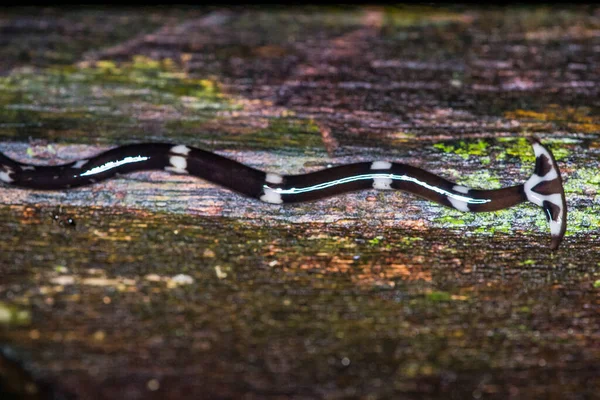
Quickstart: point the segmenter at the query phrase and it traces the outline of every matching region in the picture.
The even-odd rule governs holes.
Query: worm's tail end
[[[536,159],[535,166],[533,174],[524,185],[524,192],[527,200],[543,208],[550,226],[551,235],[552,239],[550,248],[555,251],[559,246],[566,231],[567,217],[567,206],[560,171],[552,153],[546,146],[542,145],[536,137],[531,137],[527,140],[532,144]]]

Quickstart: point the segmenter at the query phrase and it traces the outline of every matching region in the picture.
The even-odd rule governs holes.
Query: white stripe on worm
[[[170,156],[169,161],[172,166],[169,166],[165,167],[165,170],[176,173],[182,174],[186,174],[189,172],[186,170],[187,166],[187,161],[185,157],[179,156]]]
[[[184,145],[175,145],[177,146],[173,146],[170,151],[173,153],[182,155],[187,156],[191,150],[190,148]]]

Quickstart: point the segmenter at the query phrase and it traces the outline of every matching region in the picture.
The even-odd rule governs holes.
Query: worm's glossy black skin
[[[419,168],[404,164],[384,161],[365,162],[345,165],[299,175],[282,175],[260,171],[219,155],[193,147],[163,143],[132,144],[110,150],[91,158],[56,166],[39,166],[20,163],[0,153],[0,181],[12,185],[31,189],[62,190],[95,183],[120,174],[144,170],[165,170],[176,173],[193,175],[250,197],[274,204],[311,201],[348,192],[366,189],[401,190],[464,212],[484,212],[504,209],[526,201],[534,203],[543,208],[548,219],[552,236],[551,249],[558,248],[566,229],[566,218],[567,208],[559,169],[550,150],[533,137],[530,142],[537,158],[533,175],[524,184],[493,190],[478,190],[459,185]]]

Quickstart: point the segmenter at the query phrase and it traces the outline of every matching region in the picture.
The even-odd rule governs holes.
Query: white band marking
[[[182,174],[186,174],[188,173],[186,169],[187,167],[187,161],[185,157],[179,156],[171,156],[169,160],[169,161],[172,166],[172,167],[169,166],[165,167],[165,170],[176,173]]]
[[[391,169],[392,165],[390,162],[384,161],[374,161],[371,165],[370,169],[373,170],[384,170]]]
[[[170,151],[173,153],[183,155],[188,155],[191,150],[190,148],[184,145],[175,145],[177,146],[173,146]]]
[[[450,197],[448,197],[448,199],[454,208],[460,211],[466,212],[470,211],[468,207],[468,203],[464,201],[456,198]]]
[[[277,191],[266,186],[263,186],[264,191],[264,195],[261,196],[260,199],[261,200],[268,203],[275,204],[282,204],[283,202],[280,192],[279,194]]]
[[[79,169],[83,167],[88,161],[87,159],[83,159],[76,162],[72,167],[73,168]]]
[[[9,183],[13,182],[13,180],[10,176],[10,174],[11,172],[0,171],[0,181],[7,183]]]
[[[388,178],[384,177],[384,178],[379,177],[375,177],[373,180],[373,188],[380,190],[391,190],[392,179],[388,177]]]
[[[465,186],[459,185],[455,185],[452,189],[457,192],[465,194],[467,194],[470,189],[471,188],[469,188]]]
[[[276,184],[280,184],[283,182],[283,178],[281,175],[273,173],[267,173],[266,176],[265,180],[267,183]]]

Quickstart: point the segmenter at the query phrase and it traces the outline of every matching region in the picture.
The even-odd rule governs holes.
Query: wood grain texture
[[[46,399],[51,393],[80,398],[210,398],[289,399],[336,398],[593,398],[600,388],[600,299],[600,179],[600,10],[594,7],[431,8],[407,7],[183,9],[77,9],[11,10],[1,14],[0,150],[21,161],[44,164],[69,162],[127,142],[158,141],[202,147],[260,169],[283,174],[308,172],[350,162],[385,160],[408,163],[475,188],[488,189],[521,183],[534,171],[533,153],[524,138],[533,132],[552,148],[562,170],[569,209],[569,230],[559,253],[548,253],[549,233],[543,213],[530,204],[491,214],[462,214],[401,193],[360,192],[313,203],[284,206],[262,204],[193,178],[160,172],[138,173],[71,191],[43,192],[0,187],[0,393]]]

